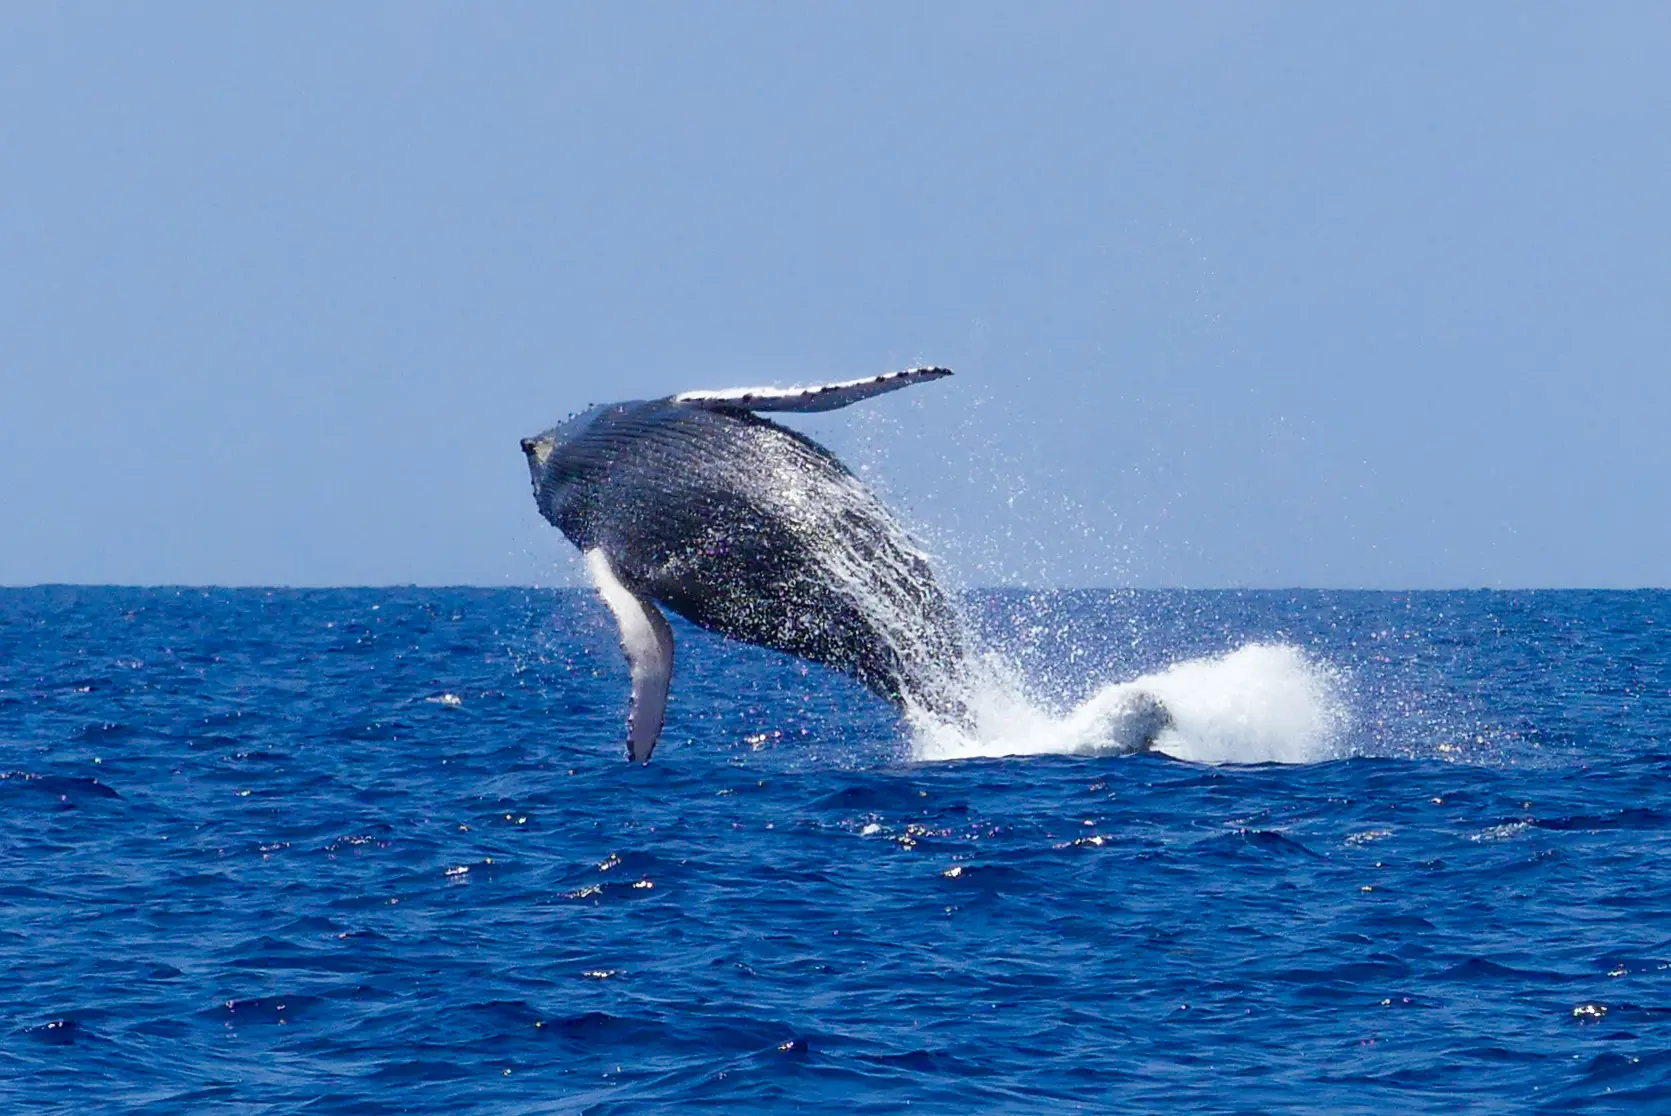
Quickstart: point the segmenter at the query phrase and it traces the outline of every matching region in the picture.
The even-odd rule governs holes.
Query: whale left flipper
[[[915,384],[952,375],[950,368],[920,367],[871,377],[820,385],[784,388],[769,387],[737,388],[681,392],[672,397],[674,402],[699,406],[771,412],[816,412],[837,409],[868,398]]]
[[[670,626],[654,602],[632,591],[619,580],[604,548],[595,547],[585,552],[586,563],[597,591],[618,622],[622,649],[629,663],[632,689],[627,746],[630,761],[643,763],[649,760],[663,726],[673,665],[673,640]]]

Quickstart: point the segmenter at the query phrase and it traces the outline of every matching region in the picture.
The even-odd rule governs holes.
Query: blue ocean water
[[[827,672],[682,626],[668,732],[650,766],[623,761],[626,677],[608,617],[588,593],[514,590],[200,590],[47,587],[0,592],[0,1101],[72,1111],[354,1112],[929,1111],[1479,1112],[1671,1110],[1671,593],[987,592],[967,604],[1031,695],[1003,740],[926,743],[860,688]],[[1069,756],[1057,722],[1102,685],[1143,675],[1179,707],[1173,755]]]

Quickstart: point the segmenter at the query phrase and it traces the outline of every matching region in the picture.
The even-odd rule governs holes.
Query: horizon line
[[[1384,586],[1228,585],[1208,586],[1170,585],[1086,585],[1045,587],[1022,584],[997,584],[957,587],[952,592],[1034,592],[1057,593],[1086,592],[1210,592],[1214,593],[1357,592],[1400,594],[1429,593],[1528,593],[1547,592],[1634,593],[1667,591],[1671,586],[1653,585],[1617,586],[1554,585],[1388,587]],[[0,592],[57,589],[94,590],[289,592],[326,591],[404,591],[571,592],[592,593],[596,591],[588,585],[566,585],[447,583],[368,583],[346,584],[310,583],[216,583],[38,582],[0,584]]]

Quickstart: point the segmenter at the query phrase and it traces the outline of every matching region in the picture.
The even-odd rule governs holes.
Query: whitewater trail
[[[1064,713],[1030,696],[1017,670],[1001,657],[988,652],[973,663],[968,673],[967,698],[972,724],[966,728],[917,714],[911,715],[913,759],[931,762],[973,758],[1057,754],[1096,756],[1136,751],[1152,726],[1152,700],[1157,698],[1172,720],[1155,738],[1154,750],[1187,761],[1206,763],[1314,763],[1338,756],[1349,720],[1342,679],[1334,668],[1312,659],[1292,645],[1253,643],[1221,656],[1181,661],[1157,672],[1106,686]]]

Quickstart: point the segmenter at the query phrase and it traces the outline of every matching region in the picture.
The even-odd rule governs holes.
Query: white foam
[[[1172,720],[1155,738],[1154,749],[1180,759],[1205,763],[1311,763],[1337,757],[1349,721],[1339,672],[1290,645],[1253,643],[1222,656],[1182,661],[1161,671],[1105,687],[1063,715],[1053,712],[1028,696],[1014,669],[997,656],[986,655],[972,670],[968,701],[973,723],[972,731],[919,716],[912,717],[914,758],[925,761],[1046,754],[1095,755],[1119,754],[1137,750],[1154,727],[1152,701],[1158,700]]]

